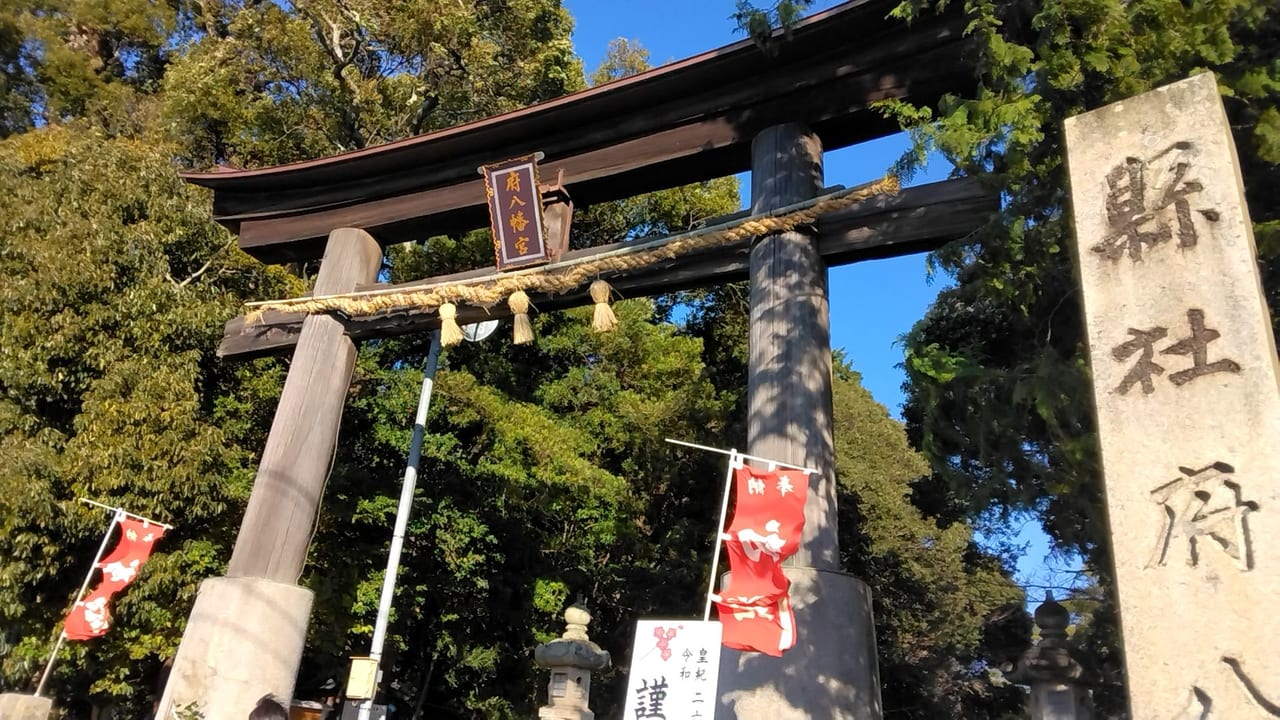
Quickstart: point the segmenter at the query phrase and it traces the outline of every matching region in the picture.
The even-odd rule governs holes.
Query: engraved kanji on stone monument
[[[1112,348],[1112,356],[1117,361],[1124,361],[1136,354],[1141,354],[1115,391],[1124,395],[1136,384],[1141,384],[1144,393],[1151,394],[1155,389],[1153,376],[1164,375],[1164,368],[1153,361],[1155,343],[1163,339],[1167,334],[1167,327],[1155,327],[1148,330],[1131,328],[1127,331],[1133,338]]]
[[[1239,689],[1235,696],[1246,698],[1259,713],[1253,717],[1265,717],[1280,718],[1280,703],[1274,702],[1264,695],[1253,678],[1248,675],[1239,659],[1225,655],[1221,660],[1231,671],[1238,682]],[[1211,720],[1214,701],[1201,687],[1192,686],[1187,707],[1171,720]]]
[[[1205,189],[1199,180],[1188,177],[1193,168],[1185,153],[1193,148],[1191,141],[1178,141],[1148,159],[1128,157],[1107,174],[1106,214],[1109,233],[1091,250],[1116,263],[1126,254],[1135,262],[1143,259],[1144,246],[1152,248],[1176,236],[1180,248],[1194,247],[1198,239],[1189,198]],[[1205,208],[1197,211],[1208,221],[1215,222],[1220,218],[1216,210]]]
[[[1280,368],[1232,137],[1215,77],[1206,73],[1066,120],[1065,133],[1075,235],[1074,251],[1085,321],[1108,524],[1110,528],[1131,716],[1146,720],[1280,718],[1274,700],[1280,697],[1280,614],[1264,600],[1280,594],[1280,455]]]
[[[1228,666],[1238,681],[1242,691],[1257,707],[1270,717],[1280,718],[1280,703],[1268,698],[1259,687],[1255,679],[1250,676],[1239,659],[1232,657],[1224,656],[1221,661]]]
[[[1152,560],[1153,565],[1165,565],[1171,554],[1183,555],[1190,566],[1198,565],[1204,546],[1216,547],[1239,566],[1241,570],[1249,570],[1252,566],[1246,513],[1260,509],[1258,503],[1242,499],[1242,489],[1234,474],[1234,467],[1224,462],[1217,462],[1196,470],[1180,467],[1181,477],[1151,491],[1152,499],[1160,505],[1166,515]]]
[[[1209,720],[1211,710],[1213,706],[1213,700],[1201,687],[1193,686],[1187,695],[1186,706],[1173,716],[1169,720]]]
[[[1221,337],[1221,332],[1206,327],[1204,310],[1193,308],[1186,312],[1190,334],[1159,351],[1161,355],[1190,356],[1193,366],[1171,373],[1168,379],[1176,386],[1181,386],[1201,376],[1222,372],[1237,373],[1242,369],[1234,360],[1226,358],[1210,361],[1208,357],[1208,344]],[[1154,361],[1155,344],[1168,336],[1168,328],[1157,326],[1145,330],[1129,327],[1130,339],[1114,347],[1111,352],[1113,358],[1118,362],[1128,361],[1134,354],[1139,356],[1115,390],[1122,395],[1126,393],[1135,385],[1140,384],[1145,395],[1155,392],[1154,376],[1164,375],[1165,368]]]
[[[1191,330],[1191,335],[1162,350],[1161,354],[1190,356],[1194,363],[1192,367],[1171,374],[1169,378],[1172,383],[1180,386],[1198,377],[1219,372],[1239,373],[1241,367],[1233,360],[1224,358],[1212,362],[1208,361],[1207,345],[1221,336],[1217,330],[1205,328],[1205,311],[1198,309],[1187,310],[1187,317]]]

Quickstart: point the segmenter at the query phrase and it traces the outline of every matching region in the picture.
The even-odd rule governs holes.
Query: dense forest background
[[[213,355],[223,324],[246,301],[305,292],[314,266],[266,267],[238,252],[232,236],[209,220],[209,195],[178,180],[179,169],[270,165],[365,147],[510,110],[645,69],[644,48],[619,42],[601,67],[586,73],[570,42],[572,19],[556,0],[29,0],[0,6],[0,542],[0,686],[29,692],[105,525],[102,513],[75,503],[81,496],[121,504],[178,526],[115,608],[115,627],[104,639],[69,645],[51,686],[68,718],[111,707],[123,718],[147,714],[200,580],[223,571],[289,361],[220,361]],[[1007,550],[976,543],[974,528],[996,528],[1014,512],[1034,512],[1059,547],[1085,557],[1085,586],[1071,598],[1081,651],[1101,679],[1097,696],[1107,718],[1122,716],[1121,678],[1078,308],[1071,269],[1060,119],[1208,67],[1219,73],[1244,167],[1269,293],[1280,294],[1280,12],[1270,0],[967,0],[977,90],[931,109],[888,103],[879,108],[912,130],[917,149],[900,164],[907,175],[932,149],[1004,192],[1004,210],[984,231],[933,256],[937,269],[957,279],[905,340],[909,399],[905,429],[869,397],[846,362],[837,356],[835,399],[844,564],[874,588],[886,718],[1012,718],[1024,701],[995,671],[1024,648],[1031,634]],[[531,648],[560,632],[562,607],[580,597],[594,608],[593,636],[620,661],[595,695],[600,716],[617,714],[632,620],[648,614],[697,613],[709,555],[721,468],[714,458],[672,449],[663,436],[736,446],[744,435],[746,311],[742,287],[618,303],[619,331],[596,336],[582,310],[536,317],[536,345],[512,347],[503,334],[447,352],[438,382],[389,643],[388,684],[396,704],[416,717],[529,717],[538,700]],[[367,649],[427,338],[364,343],[303,584],[317,593],[300,697],[345,674],[347,657]],[[736,182],[724,179],[586,209],[575,220],[575,245],[598,244],[632,234],[673,232],[739,207]],[[396,281],[490,264],[488,238],[480,232],[388,248],[385,272]],[[760,8],[737,5],[744,30],[793,21],[808,3],[783,1]],[[945,2],[909,0],[895,12],[904,22]]]

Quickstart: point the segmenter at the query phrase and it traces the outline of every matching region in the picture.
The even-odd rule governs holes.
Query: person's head
[[[248,716],[248,720],[288,720],[288,713],[284,706],[278,703],[269,693],[260,698],[255,707]]]

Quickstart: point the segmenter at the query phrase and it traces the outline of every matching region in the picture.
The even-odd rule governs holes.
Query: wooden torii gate
[[[886,17],[897,0],[854,0],[801,22],[767,54],[747,41],[520,111],[387,145],[279,167],[184,176],[214,191],[214,218],[238,234],[240,247],[266,263],[322,259],[313,296],[375,289],[384,245],[487,226],[486,195],[476,166],[540,150],[547,173],[558,174],[578,205],[606,201],[751,170],[754,215],[812,198],[823,188],[823,153],[897,130],[867,106],[877,100],[902,97],[921,104],[972,86],[960,12],[925,18],[910,27]],[[781,659],[726,651],[718,718],[879,718],[881,714],[870,595],[864,583],[841,572],[837,536],[826,266],[927,250],[971,232],[989,219],[999,199],[970,180],[955,180],[865,200],[806,227],[604,278],[627,297],[649,295],[743,278],[750,278],[749,453],[820,469],[811,483],[802,547],[788,567],[799,634],[797,645]],[[202,583],[157,717],[194,703],[210,718],[242,718],[266,691],[290,696],[303,649],[312,595],[299,585],[360,339],[427,330],[440,322],[435,312],[409,312],[371,318],[269,312],[252,324],[239,317],[229,322],[219,352],[226,357],[291,351],[293,359],[226,575]],[[590,302],[584,290],[533,299],[542,311]],[[461,323],[509,314],[502,304],[489,310],[459,306]],[[611,250],[594,247],[566,255],[566,261]],[[409,283],[413,286],[466,278],[466,274]]]

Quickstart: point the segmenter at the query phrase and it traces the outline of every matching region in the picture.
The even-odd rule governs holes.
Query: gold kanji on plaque
[[[484,176],[497,266],[499,270],[544,263],[550,260],[546,246],[544,222],[536,156],[524,156],[480,168]]]

